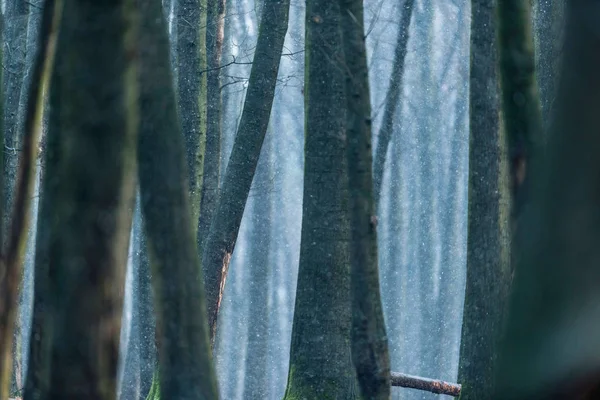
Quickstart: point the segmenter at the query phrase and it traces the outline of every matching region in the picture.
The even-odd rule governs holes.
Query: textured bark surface
[[[600,200],[600,123],[598,111],[600,104],[600,34],[597,23],[600,12],[596,0],[571,0],[567,5],[564,51],[564,60],[556,103],[556,117],[549,140],[546,160],[533,170],[531,205],[524,209],[518,237],[521,253],[517,263],[506,336],[503,347],[497,379],[499,384],[495,399],[590,399],[598,397],[600,362],[600,309],[598,305],[600,271],[598,267],[600,231],[598,204]]]
[[[414,6],[416,0],[404,0],[404,4],[400,24],[398,31],[393,63],[392,72],[386,98],[385,107],[380,129],[377,138],[377,145],[374,160],[373,170],[374,200],[375,206],[377,209],[381,193],[381,188],[387,152],[394,130],[394,122],[399,102],[400,97],[403,91],[402,83],[409,36],[409,29]]]
[[[195,244],[195,237],[190,219],[191,215],[188,192],[184,147],[178,119],[170,65],[169,44],[166,25],[159,0],[145,2],[138,1],[141,16],[140,39],[138,43],[140,51],[140,134],[138,143],[140,188],[142,206],[147,235],[147,242],[151,263],[157,321],[160,385],[155,381],[154,390],[159,386],[160,398],[190,400],[218,398],[216,379],[210,348],[201,268]]]
[[[27,38],[28,7],[26,1],[20,0],[7,0],[4,20],[5,24],[4,39],[4,57],[3,86],[5,99],[4,112],[4,147],[2,151],[4,155],[4,200],[5,206],[3,218],[5,234],[9,228],[14,199],[13,197],[19,161],[20,149],[23,140],[22,131],[18,130],[19,111],[24,77],[26,68]]]
[[[351,240],[350,251],[352,315],[352,359],[355,367],[361,395],[365,399],[391,399],[390,379],[390,360],[380,292],[377,247],[376,215],[373,191],[371,133],[371,110],[362,0],[339,0],[340,8],[343,46],[345,57],[345,86],[347,114],[346,119],[347,159]]]
[[[49,0],[44,7],[41,34],[38,39],[41,44],[35,55],[31,72],[32,78],[27,84],[27,103],[23,110],[23,147],[13,197],[14,203],[10,220],[10,228],[2,254],[2,260],[0,266],[0,292],[2,296],[0,300],[0,348],[2,352],[0,364],[0,397],[6,397],[6,385],[10,371],[9,363],[12,334],[16,317],[18,284],[21,277],[21,267],[25,245],[27,240],[30,217],[30,203],[34,186],[39,137],[41,129],[41,119],[43,104],[42,95],[50,73],[53,62],[56,27],[58,23],[59,10],[54,1]]]
[[[262,145],[269,121],[283,45],[287,30],[290,4],[289,0],[265,0],[262,19],[243,111],[224,179],[222,189],[204,248],[202,262],[205,278],[208,314],[211,338],[215,336],[218,312],[221,300],[230,259],[234,249],[243,213],[260,154]]]
[[[177,38],[178,104],[182,132],[184,136],[189,178],[189,184],[190,203],[192,211],[192,221],[196,221],[199,214],[204,164],[206,135],[206,71],[206,44],[207,0],[178,0],[176,22],[178,26],[178,34]]]
[[[540,100],[544,126],[546,131],[549,129],[549,124],[553,117],[553,104],[556,93],[556,88],[558,81],[558,77],[560,54],[560,50],[559,46],[562,29],[564,2],[555,0],[536,0],[535,4],[534,15],[535,44],[536,50],[536,70],[537,80],[540,91]]]
[[[200,215],[198,221],[198,253],[203,256],[204,242],[208,235],[217,204],[219,188],[221,153],[221,137],[222,133],[221,120],[221,109],[222,103],[220,83],[221,61],[223,43],[226,5],[224,0],[208,0],[206,41],[207,65],[207,101],[206,105],[207,123],[206,149],[204,163],[204,178],[203,182],[200,209]]]
[[[115,399],[117,368],[124,286],[135,184],[135,155],[137,116],[134,99],[135,91],[131,4],[127,1],[95,2],[76,0],[65,0],[56,50],[56,63],[51,83],[51,105],[48,139],[57,145],[54,194],[46,193],[45,199],[52,199],[52,216],[49,222],[47,263],[50,289],[51,338],[50,383],[48,398]]]
[[[348,190],[346,154],[344,76],[339,72],[343,65],[343,56],[339,4],[329,0],[310,0],[306,6],[305,109],[304,188],[302,211],[302,225],[299,268],[295,302],[289,372],[285,400],[316,399],[358,399],[358,387],[351,357],[351,312],[350,291]]]
[[[495,8],[497,0],[478,0],[471,3],[471,58],[470,62],[469,165],[467,260],[467,269],[458,380],[462,385],[461,400],[484,400],[492,397],[494,386],[494,368],[498,352],[498,344],[511,277],[509,220],[510,210],[508,155],[506,151],[506,137],[500,119],[500,98],[497,65],[497,26]]]

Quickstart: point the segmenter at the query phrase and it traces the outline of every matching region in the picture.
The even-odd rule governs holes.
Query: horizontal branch
[[[432,393],[449,395],[455,397],[459,397],[462,385],[438,380],[409,375],[395,372],[391,372],[391,382],[392,386],[396,386],[432,392]]]

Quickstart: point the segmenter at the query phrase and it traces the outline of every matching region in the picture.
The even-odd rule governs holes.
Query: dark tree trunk
[[[341,23],[346,70],[345,85],[347,113],[346,118],[347,160],[351,238],[350,254],[352,314],[352,358],[356,371],[362,397],[366,399],[390,399],[390,363],[387,338],[380,295],[377,248],[376,216],[373,191],[371,140],[371,112],[362,0],[340,0]]]
[[[204,242],[208,235],[212,219],[214,215],[217,203],[219,188],[221,153],[221,137],[222,133],[221,120],[221,109],[222,103],[220,83],[221,61],[223,43],[226,5],[225,0],[208,0],[206,43],[206,53],[208,62],[207,83],[207,101],[206,105],[207,123],[206,149],[204,163],[204,178],[202,188],[202,194],[198,224],[198,252],[203,258]]]
[[[145,2],[138,0],[137,4],[141,12],[141,24],[138,44],[140,61],[139,81],[140,87],[140,109],[139,166],[140,190],[150,255],[157,316],[157,327],[159,350],[160,397],[166,399],[218,399],[217,387],[210,348],[201,268],[195,245],[193,227],[189,222],[191,214],[189,201],[184,148],[177,112],[169,58],[169,45],[166,26],[159,0]]]
[[[502,90],[502,102],[503,124],[507,136],[510,178],[511,198],[511,213],[513,225],[512,229],[516,229],[516,225],[521,211],[527,202],[527,184],[531,169],[535,164],[535,158],[542,155],[541,148],[541,115],[537,84],[535,78],[535,58],[533,44],[533,34],[531,24],[531,8],[529,0],[497,0],[500,78]]]
[[[562,11],[564,6],[562,1],[552,0],[536,0],[535,4],[534,21],[536,52],[536,74],[540,92],[540,99],[542,114],[542,118],[546,131],[549,127],[549,123],[552,119],[552,106],[556,92],[556,85],[558,82],[558,71],[560,55],[560,51],[559,46],[561,33]]]
[[[385,107],[381,127],[378,133],[376,150],[373,169],[374,201],[375,207],[378,208],[379,201],[381,197],[381,188],[383,177],[385,163],[389,145],[393,135],[394,122],[399,101],[403,88],[402,84],[409,36],[409,28],[415,2],[415,0],[405,0],[400,22],[395,50],[391,77],[387,93]]]
[[[205,70],[207,66],[206,59],[206,44],[207,0],[178,0],[177,15],[176,19],[178,28],[177,43],[178,99],[179,116],[181,123],[181,127],[185,140],[185,146],[187,158],[187,168],[189,176],[189,183],[190,203],[192,211],[192,221],[196,221],[199,215],[205,153],[206,131],[206,96],[207,82]]]
[[[494,387],[494,368],[498,352],[498,343],[511,276],[510,255],[510,234],[509,225],[510,205],[508,160],[506,156],[506,136],[500,124],[500,106],[498,81],[495,0],[478,0],[472,2],[471,14],[470,113],[468,221],[466,282],[458,381],[462,384],[461,400],[483,400],[491,398]]]
[[[229,264],[235,245],[243,213],[269,121],[283,45],[287,30],[290,0],[266,0],[263,10],[262,24],[259,31],[258,40],[243,111],[223,183],[222,189],[204,248],[202,263],[206,279],[207,306],[211,337],[214,341],[219,307],[221,301]]]
[[[45,198],[53,199],[49,231],[47,259],[50,288],[50,313],[52,317],[50,384],[47,399],[77,398],[96,399],[114,399],[116,391],[117,366],[125,271],[130,232],[135,182],[136,109],[131,100],[135,94],[134,76],[129,72],[135,67],[130,55],[133,49],[128,38],[132,31],[131,4],[126,1],[105,2],[101,3],[76,0],[65,0],[56,52],[56,64],[52,79],[50,118],[48,139],[56,148],[57,165],[52,174],[50,170],[47,177],[56,183],[45,192]]]
[[[137,272],[138,295],[138,302],[137,307],[139,326],[138,336],[139,344],[140,380],[140,394],[142,399],[145,399],[151,388],[157,351],[155,344],[155,340],[156,334],[155,329],[156,325],[155,316],[154,297],[152,289],[150,265],[144,221],[142,217],[142,231],[140,234]]]
[[[567,2],[564,53],[555,107],[556,113],[548,143],[547,158],[542,162],[533,159],[531,201],[523,211],[516,240],[521,251],[517,261],[506,336],[503,344],[498,373],[498,386],[494,399],[513,400],[536,399],[545,400],[598,399],[600,384],[600,335],[598,299],[600,276],[598,265],[600,259],[598,207],[600,199],[600,123],[598,111],[600,104],[600,40],[597,21],[600,13],[597,2],[592,0],[571,0]]]
[[[306,17],[305,124],[304,186],[300,259],[296,291],[288,381],[285,400],[309,398],[358,399],[356,376],[352,363],[350,342],[351,322],[349,250],[350,233],[349,228],[346,157],[344,90],[344,78],[340,71],[344,63],[340,22],[340,10],[337,2],[328,0],[312,0],[307,3]]]

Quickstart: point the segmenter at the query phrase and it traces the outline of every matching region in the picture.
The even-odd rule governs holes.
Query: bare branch
[[[396,386],[420,390],[438,394],[443,394],[455,397],[460,396],[461,386],[460,384],[451,383],[443,381],[404,374],[396,372],[391,372],[391,385]]]

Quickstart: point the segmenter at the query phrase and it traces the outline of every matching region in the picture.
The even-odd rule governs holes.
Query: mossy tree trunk
[[[178,118],[170,65],[169,40],[160,0],[144,1],[138,0],[137,4],[141,12],[141,22],[138,46],[140,53],[140,69],[139,73],[141,126],[138,146],[140,190],[151,265],[157,318],[157,338],[159,354],[160,397],[166,399],[196,400],[201,399],[217,399],[218,395],[209,339],[201,268],[195,244],[193,228],[190,223],[191,209],[189,202],[184,146]]]
[[[517,261],[506,335],[503,345],[497,377],[498,385],[494,399],[512,400],[537,399],[596,399],[600,394],[600,310],[598,303],[600,272],[598,265],[600,258],[600,229],[598,206],[600,199],[600,121],[598,111],[600,104],[600,34],[596,20],[600,14],[597,2],[592,0],[572,0],[567,2],[564,53],[555,107],[556,113],[548,143],[547,156],[543,161],[534,161],[530,206],[523,210],[522,221],[517,228],[520,253]]]
[[[473,0],[471,7],[471,38],[469,111],[469,161],[467,266],[458,380],[462,384],[461,400],[483,400],[491,398],[494,386],[494,370],[498,349],[498,341],[504,316],[504,307],[511,279],[509,222],[510,206],[508,159],[506,149],[506,137],[500,119],[500,98],[497,62],[497,24],[495,10],[496,0]]]
[[[221,301],[229,264],[236,242],[244,210],[270,117],[281,56],[288,23],[290,0],[266,0],[264,4],[257,44],[242,115],[225,175],[218,203],[213,216],[209,233],[206,239],[202,259],[207,297],[207,305],[211,339],[215,336],[218,312]]]
[[[137,122],[135,102],[135,60],[131,56],[133,49],[132,4],[128,1],[96,2],[65,0],[56,52],[56,63],[51,83],[51,101],[48,141],[55,145],[57,161],[54,171],[48,171],[47,179],[54,181],[53,192],[45,191],[45,206],[51,206],[53,214],[49,222],[47,263],[50,289],[51,336],[50,342],[50,386],[47,398],[115,399],[117,367],[125,272],[127,260],[135,184],[135,157]]]
[[[390,379],[390,360],[380,292],[377,249],[376,215],[373,190],[371,139],[371,110],[362,0],[339,0],[344,53],[345,57],[345,92],[347,112],[346,118],[347,160],[351,240],[350,250],[352,317],[352,359],[355,367],[361,395],[365,399],[390,399],[391,394]]]
[[[350,338],[352,321],[350,295],[348,188],[346,164],[345,109],[344,78],[340,71],[344,64],[340,20],[340,10],[337,2],[328,0],[309,0],[306,9],[305,112],[304,187],[300,257],[294,314],[288,378],[285,400],[297,400],[306,398],[333,399],[358,399],[356,376],[352,363]]]

